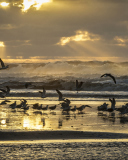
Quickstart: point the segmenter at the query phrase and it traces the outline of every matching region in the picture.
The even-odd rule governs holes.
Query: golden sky
[[[127,5],[128,7],[128,0],[119,1],[121,0],[6,0],[2,1],[0,0],[0,53],[2,58],[7,59],[13,59],[17,58],[24,59],[28,59],[32,57],[39,57],[37,58],[46,57],[54,58],[59,57],[84,57],[85,59],[89,59],[104,60],[124,60],[124,61],[128,60],[128,22],[127,18],[128,12]]]

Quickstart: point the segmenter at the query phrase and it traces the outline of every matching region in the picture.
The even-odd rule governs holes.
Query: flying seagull
[[[65,100],[64,99],[62,93],[57,89],[56,90],[59,96],[59,101]]]
[[[107,77],[108,76],[113,79],[113,80],[116,85],[116,80],[114,76],[110,74],[106,74],[108,73],[104,74],[100,77],[102,78],[103,77]]]
[[[80,84],[77,79],[76,82],[76,90],[78,94],[78,90],[80,90],[82,86],[83,82],[81,80]]]
[[[0,70],[5,69],[6,69],[10,66],[9,65],[5,66],[5,65],[1,58],[0,59],[1,66]]]

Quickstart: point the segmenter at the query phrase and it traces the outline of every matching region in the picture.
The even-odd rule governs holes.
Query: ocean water
[[[5,70],[1,70],[0,73],[0,81],[1,87],[7,85],[14,89],[17,88],[23,89],[24,87],[24,83],[27,82],[32,82],[33,85],[32,88],[37,89],[41,88],[43,85],[47,89],[52,90],[57,88],[63,90],[74,91],[75,89],[75,83],[76,79],[79,81],[83,81],[84,83],[81,91],[128,91],[128,76],[127,72],[128,68],[128,62],[123,62],[119,63],[111,62],[106,61],[106,62],[91,61],[87,62],[79,61],[55,61],[57,62],[41,63],[17,63],[9,64],[9,68]],[[111,78],[107,77],[100,78],[100,76],[105,73],[110,73],[114,76],[115,76],[117,82],[116,86],[115,84]]]
[[[11,90],[9,95],[4,98],[0,98],[0,102],[6,99],[11,100],[5,105],[1,105],[0,110],[0,129],[9,131],[14,130],[65,130],[96,131],[106,131],[113,132],[128,133],[128,119],[127,115],[122,117],[117,111],[112,115],[106,112],[100,115],[97,111],[97,107],[105,102],[108,103],[108,107],[112,106],[108,98],[116,98],[116,108],[120,107],[128,102],[128,77],[127,73],[128,67],[128,62],[114,63],[116,62],[105,62],[91,61],[87,62],[79,61],[55,61],[57,62],[41,63],[17,63],[9,64],[9,68],[5,70],[0,70],[0,88],[5,89],[5,86],[9,86]],[[58,95],[55,89],[59,89],[62,93],[64,97],[70,99],[72,108],[76,105],[77,108],[81,105],[90,105],[91,108],[86,107],[83,113],[75,112],[63,113],[61,109],[60,101],[58,101]],[[11,109],[9,105],[15,101],[19,105],[22,99],[26,99],[30,110],[25,111],[21,108]],[[42,104],[44,108],[46,105],[50,106],[57,105],[56,109],[52,113],[49,109],[46,111],[32,109],[34,103]],[[77,93],[75,86],[76,79],[84,82],[81,90]],[[110,77],[105,77],[101,78],[101,75],[105,73],[111,73],[116,79],[117,83],[116,85]],[[46,89],[46,98],[41,98],[39,91],[42,91],[43,87]],[[25,83],[30,81],[32,85],[25,89]]]

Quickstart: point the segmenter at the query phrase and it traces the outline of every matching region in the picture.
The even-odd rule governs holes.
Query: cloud
[[[76,30],[76,35],[68,37],[62,37],[58,43],[56,44],[61,45],[63,45],[61,46],[68,44],[66,43],[70,43],[72,41],[80,42],[81,41],[95,41],[100,40],[100,37],[98,35],[91,33],[90,33],[87,31],[82,31],[78,30],[77,32]]]
[[[124,46],[128,45],[128,36],[122,37],[117,36],[113,39],[117,42],[116,45],[120,46]]]

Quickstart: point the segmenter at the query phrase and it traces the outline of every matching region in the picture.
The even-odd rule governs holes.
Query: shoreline
[[[100,132],[82,131],[26,131],[16,132],[0,131],[0,141],[17,140],[62,140],[75,139],[79,140],[83,139],[87,140],[85,139],[128,139],[128,134],[124,133],[118,133],[104,132]]]

